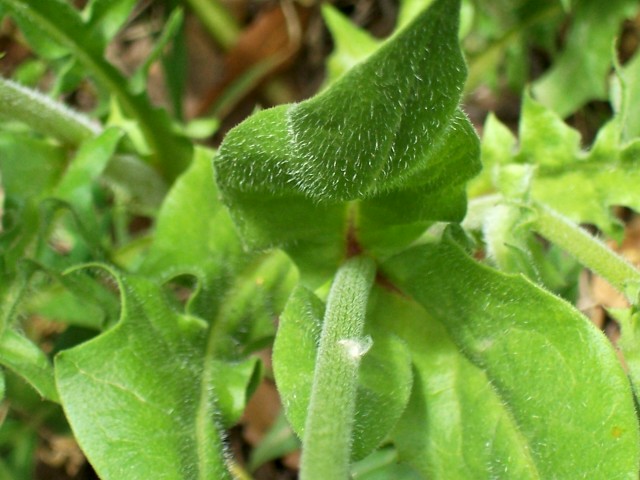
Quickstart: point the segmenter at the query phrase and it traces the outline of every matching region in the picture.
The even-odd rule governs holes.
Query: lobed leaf
[[[472,188],[473,192],[488,192],[490,181],[498,191],[510,198],[514,198],[513,192],[518,190],[514,183],[520,180],[516,177],[508,177],[514,168],[531,167],[531,177],[528,181],[528,198],[547,205],[577,223],[592,223],[610,236],[618,238],[621,233],[621,226],[611,213],[611,206],[624,205],[640,211],[640,204],[636,191],[640,180],[639,141],[626,142],[622,138],[622,118],[615,117],[601,129],[591,149],[584,152],[580,147],[580,137],[577,131],[564,124],[559,116],[530,97],[524,97],[520,129],[520,143],[517,147],[514,137],[494,118],[488,119],[485,133],[487,137],[486,144],[483,148],[483,162],[486,168],[484,175]],[[522,187],[516,198],[522,198]]]
[[[55,360],[56,382],[65,412],[80,445],[102,479],[138,478],[179,479],[230,478],[225,465],[224,452],[211,383],[212,359],[206,356],[207,331],[205,322],[194,317],[175,313],[165,301],[159,287],[148,279],[116,273],[122,300],[122,316],[117,326],[90,341],[58,354]]]
[[[612,65],[611,56],[613,42],[620,31],[620,26],[623,20],[633,17],[638,12],[638,3],[634,0],[615,0],[605,3],[598,0],[587,0],[575,3],[572,23],[567,36],[566,45],[558,57],[554,60],[552,68],[533,84],[533,93],[539,101],[556,112],[562,117],[568,116],[589,100],[606,98],[607,90],[606,77]]]
[[[193,313],[209,320],[216,310],[221,290],[225,289],[227,284],[241,269],[247,260],[230,218],[219,201],[209,162],[211,153],[205,149],[196,149],[191,166],[175,183],[164,201],[159,213],[152,245],[138,269],[139,273],[156,279],[162,283],[182,275],[192,275],[197,277],[201,283],[201,291],[198,295],[204,296],[204,303],[198,307],[199,298],[193,298],[195,311]]]

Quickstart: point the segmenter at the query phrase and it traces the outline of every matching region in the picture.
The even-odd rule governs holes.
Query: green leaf
[[[128,88],[127,82],[120,72],[103,58],[103,45],[99,30],[93,28],[83,20],[79,12],[63,0],[0,0],[0,5],[23,24],[28,24],[45,34],[52,42],[60,44],[73,53],[74,57],[89,71],[99,85],[104,88],[121,102],[124,111],[137,122],[155,156],[151,159],[168,179],[173,179],[187,166],[192,154],[190,144],[180,135],[176,134],[171,121],[166,112],[152,106],[148,97],[143,94],[134,95]]]
[[[465,67],[457,41],[458,1],[437,1],[410,25],[383,45],[364,62],[358,64],[318,96],[295,105],[286,105],[259,112],[228,133],[215,159],[216,176],[225,200],[244,240],[252,247],[284,246],[305,273],[315,270],[318,276],[334,271],[349,247],[345,232],[358,231],[360,218],[372,217],[377,228],[442,220],[459,220],[465,214],[463,183],[478,172],[476,135],[465,115],[457,110],[465,75]],[[418,209],[406,209],[408,197],[424,207]],[[417,236],[414,228],[409,235],[400,236],[403,245]],[[375,239],[374,232],[370,232],[369,239]],[[363,245],[374,250],[377,245]]]
[[[560,55],[553,62],[551,69],[533,84],[533,93],[540,102],[557,112],[563,118],[572,113],[589,100],[605,99],[607,94],[606,77],[612,65],[612,48],[614,40],[620,32],[622,21],[635,15],[639,7],[635,0],[614,0],[605,3],[599,0],[585,0],[579,2],[575,2],[572,23],[567,36],[566,44]]]
[[[414,469],[404,464],[395,464],[380,468],[362,475],[352,477],[356,480],[385,480],[393,478],[395,480],[421,480],[423,477],[417,473]]]
[[[0,172],[2,172],[2,183],[5,193],[2,222],[3,230],[0,235],[0,247],[5,263],[4,267],[9,272],[14,270],[18,261],[23,257],[35,238],[40,227],[38,215],[38,203],[45,196],[51,193],[63,171],[65,163],[65,157],[62,149],[43,140],[39,140],[27,135],[16,133],[0,132]]]
[[[401,0],[397,23],[397,28],[402,28],[406,26],[426,8],[432,3],[432,0]]]
[[[230,360],[236,360],[259,346],[274,334],[273,318],[281,309],[294,280],[294,272],[287,258],[281,253],[254,255],[244,252],[227,210],[219,201],[210,163],[211,151],[197,148],[191,167],[175,182],[161,209],[153,242],[138,272],[161,282],[167,282],[179,276],[190,275],[198,278],[198,287],[188,302],[187,311],[215,324],[216,356]]]
[[[491,209],[486,215],[483,227],[483,237],[486,247],[486,255],[499,269],[506,273],[523,273],[528,279],[539,280],[539,273],[529,245],[531,225],[535,214],[520,206],[500,204]]]
[[[137,272],[152,277],[163,283],[181,275],[193,275],[199,280],[199,290],[190,300],[190,312],[208,320],[214,319],[221,300],[221,292],[226,289],[244,261],[244,255],[238,238],[228,214],[218,200],[217,190],[213,178],[210,162],[211,152],[205,149],[197,149],[190,167],[175,183],[164,201],[158,217],[156,229],[152,245]]]
[[[372,338],[371,347],[363,357],[360,367],[352,450],[352,458],[357,459],[363,458],[382,442],[393,427],[404,409],[411,389],[412,376],[409,359],[404,344],[396,338],[365,327],[365,333]],[[281,317],[273,354],[274,372],[286,415],[298,436],[302,438],[309,405],[318,346],[324,312],[324,303],[311,292],[303,287],[298,287],[293,292]]]
[[[55,197],[68,203],[74,210],[87,234],[95,239],[96,244],[101,240],[95,235],[100,231],[96,217],[93,198],[92,189],[97,179],[101,175],[112,156],[122,136],[122,132],[115,128],[109,128],[99,135],[83,142],[75,157],[68,167],[53,193]]]
[[[24,314],[37,315],[51,320],[81,327],[95,331],[99,331],[116,323],[119,317],[120,309],[119,298],[108,288],[108,282],[104,282],[100,277],[101,271],[90,272],[85,269],[74,269],[61,275],[37,265],[53,282],[40,281],[26,299],[22,308]]]
[[[212,152],[206,149],[199,148],[195,152],[190,168],[177,180],[165,200],[159,213],[153,243],[138,271],[143,274],[152,276],[163,282],[180,275],[188,274],[196,276],[205,283],[203,288],[209,288],[208,282],[216,280],[220,277],[233,277],[245,256],[239,240],[226,209],[220,203],[210,163]]]
[[[619,88],[619,92],[613,91],[613,103],[620,116],[623,130],[623,138],[626,142],[640,136],[640,115],[635,107],[640,103],[640,53],[636,53],[632,59],[622,67],[617,67],[617,78],[613,79],[618,81],[618,85],[613,84]],[[617,92],[619,98],[614,98]]]
[[[51,363],[42,350],[28,339],[11,329],[5,329],[0,336],[0,364],[11,369],[26,380],[43,398],[56,402],[59,401],[54,381],[54,373]]]
[[[488,453],[485,444],[461,443],[460,435],[472,428],[463,422],[464,429],[450,438],[459,443],[445,447],[465,456],[468,479],[481,476],[490,471],[516,478],[636,477],[638,461],[638,430],[632,397],[627,379],[608,341],[591,323],[572,307],[521,277],[502,274],[476,263],[448,240],[439,244],[414,247],[388,261],[382,268],[394,284],[424,307],[428,316],[441,323],[457,348],[468,360],[457,362],[461,371],[471,371],[476,381],[462,384],[472,416],[481,436],[493,431]],[[439,399],[458,392],[449,390],[450,377],[439,375],[446,382],[437,389],[415,389],[399,441],[408,456],[425,472],[431,472],[433,459],[429,437],[409,426],[430,419]],[[423,329],[405,332],[416,339],[429,333]],[[437,360],[446,368],[451,368],[445,355]],[[470,410],[452,409],[449,402],[449,411],[457,415]],[[436,446],[439,455],[447,450],[442,446]],[[422,376],[415,380],[419,386],[426,378]]]
[[[38,436],[37,432],[29,428],[25,428],[24,423],[12,419],[8,419],[0,430],[0,443],[3,449],[3,455],[0,461],[0,480],[10,480],[34,478],[35,472],[35,457],[38,446]]]
[[[493,113],[489,113],[482,129],[483,132],[481,146],[481,159],[483,168],[480,174],[469,182],[468,187],[468,195],[472,198],[493,192],[496,187],[500,185],[499,177],[500,173],[500,166],[510,163],[516,144],[516,139],[509,129],[502,123],[497,118]]]
[[[205,355],[207,336],[206,323],[194,317],[175,313],[165,301],[159,287],[148,280],[134,276],[116,275],[122,298],[122,316],[118,325],[95,339],[57,355],[55,363],[56,380],[62,403],[77,440],[102,479],[140,478],[175,479],[230,478],[225,465],[220,427],[217,422],[215,404],[211,387],[212,359]]]
[[[567,255],[560,247],[570,244],[576,246],[575,238],[563,245],[547,245],[538,238],[534,232],[542,233],[536,222],[541,219],[538,210],[525,202],[502,201],[484,210],[481,225],[484,253],[488,263],[506,273],[520,273],[541,286],[573,303],[577,300],[578,280],[582,267],[575,258],[575,248],[569,250],[574,256]],[[606,264],[611,258],[602,255],[602,251],[597,251],[594,256]],[[545,238],[553,243],[559,236]],[[510,165],[510,167],[523,167],[520,165]],[[588,262],[583,265],[593,268]],[[578,226],[574,224],[574,228],[579,230]]]
[[[622,232],[620,222],[612,215],[611,206],[624,205],[640,211],[640,202],[636,193],[640,175],[640,141],[626,142],[622,140],[621,118],[616,117],[606,124],[600,131],[590,151],[581,150],[579,133],[565,124],[557,114],[533,100],[529,96],[525,96],[520,127],[520,147],[514,152],[509,136],[503,133],[494,147],[483,148],[483,162],[487,162],[495,188],[507,197],[514,198],[513,181],[509,180],[510,173],[519,165],[533,166],[528,197],[552,208],[577,223],[590,223],[596,225],[609,236],[619,238]],[[489,125],[496,125],[498,121],[492,118]],[[515,197],[521,199],[523,195],[521,190]],[[490,144],[495,140],[488,139]],[[496,126],[492,130],[501,129]]]
[[[69,3],[62,0],[41,1],[37,0],[2,0],[2,4],[13,17],[18,21],[22,28],[28,31],[37,31],[41,38],[41,43],[53,44],[65,49],[66,52],[73,51],[76,46],[83,45],[76,50],[97,59],[101,55],[104,46],[100,40],[99,31],[85,29],[84,24],[79,12]]]
[[[266,462],[276,459],[300,449],[300,442],[288,423],[285,415],[281,412],[276,418],[269,430],[257,446],[251,451],[248,465],[249,471],[254,471]]]
[[[100,330],[104,324],[104,314],[99,307],[92,303],[59,286],[53,288],[40,290],[32,295],[27,304],[25,310],[29,313],[34,314],[38,314],[45,318],[61,322],[70,325],[80,326],[96,330]]]
[[[296,270],[292,268],[290,260],[282,252],[277,251],[257,257],[228,287],[214,321],[212,336],[215,344],[212,348],[217,356],[231,360],[241,358],[270,344],[275,334],[275,320],[282,309],[297,279]]]
[[[482,84],[496,90],[503,88],[506,79],[507,84],[514,92],[521,91],[530,78],[530,53],[533,48],[553,53],[557,50],[558,34],[568,22],[567,16],[559,4],[558,0],[523,0],[515,2],[511,0],[473,0],[466,3],[467,9],[473,6],[472,19],[473,25],[464,42],[465,50],[469,57],[469,76],[466,89],[469,93]],[[462,34],[465,30],[465,8],[462,9]]]
[[[249,358],[240,362],[215,362],[215,373],[212,377],[212,387],[217,395],[216,399],[221,419],[226,427],[231,427],[239,420],[245,409],[249,399],[260,382],[262,375],[262,364],[258,358]]]
[[[448,480],[452,478],[482,478],[489,470],[499,478],[501,472],[510,472],[502,476],[523,479],[537,477],[528,447],[517,430],[512,418],[484,372],[470,362],[453,342],[440,322],[428,314],[416,302],[392,289],[380,288],[375,291],[376,305],[371,321],[380,328],[385,328],[405,341],[411,354],[414,370],[414,383],[410,401],[391,437],[398,451],[399,460],[412,466],[425,478]]]
[[[164,28],[160,36],[155,42],[151,51],[145,60],[129,80],[131,86],[131,90],[137,93],[145,90],[151,66],[160,58],[167,46],[174,38],[182,28],[184,17],[183,11],[177,7],[171,14],[164,25]]]
[[[402,480],[419,480],[423,478],[412,468],[405,464],[397,464],[397,451],[392,448],[383,448],[374,452],[367,457],[354,464],[351,469],[351,478],[354,480],[383,480],[387,479]]]
[[[365,30],[360,28],[342,14],[334,7],[330,4],[326,3],[322,5],[322,14],[326,24],[331,34],[335,47],[333,51],[327,60],[327,68],[328,72],[326,83],[330,84],[334,82],[346,72],[369,56],[380,46],[381,42],[373,37],[370,33]]]
[[[636,398],[640,398],[640,315],[636,307],[621,309],[608,309],[608,313],[610,313],[620,325],[621,329],[621,336],[618,342],[618,345],[624,356],[625,365],[628,367],[630,380],[633,387]]]
[[[84,9],[83,14],[87,19],[87,24],[92,31],[98,31],[104,45],[106,45],[113,38],[126,22],[136,4],[136,0],[91,0]]]
[[[16,203],[23,203],[33,198],[41,198],[49,193],[56,183],[64,168],[65,162],[65,155],[62,149],[47,142],[22,133],[8,132],[0,132],[0,170],[2,174],[2,182],[6,197]],[[29,179],[28,183],[24,179]]]

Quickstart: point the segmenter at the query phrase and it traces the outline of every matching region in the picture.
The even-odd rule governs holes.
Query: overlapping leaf
[[[404,344],[392,335],[369,329],[365,332],[372,338],[372,346],[363,357],[359,373],[359,383],[356,401],[352,453],[353,459],[361,459],[379,445],[389,433],[402,413],[408,401],[412,382],[410,359]],[[303,287],[298,287],[292,294],[282,315],[274,348],[274,371],[287,418],[298,435],[302,438],[310,400],[319,341],[325,305],[319,298]]]
[[[190,299],[187,311],[215,324],[218,348],[216,353],[224,358],[236,358],[239,352],[229,346],[234,344],[241,349],[254,347],[274,335],[273,317],[281,310],[295,277],[288,259],[279,252],[257,255],[244,252],[228,213],[219,200],[210,165],[211,151],[197,148],[191,167],[177,181],[163,204],[158,220],[153,243],[138,272],[164,283],[185,274],[198,278],[198,289]]]
[[[357,65],[321,94],[300,104],[282,106],[260,112],[229,132],[215,160],[217,180],[234,219],[248,244],[258,247],[283,244],[302,266],[310,264],[317,270],[332,270],[348,248],[345,232],[363,229],[361,239],[374,240],[373,228],[422,223],[422,227],[432,220],[459,220],[464,213],[463,183],[477,172],[477,138],[467,119],[457,108],[466,70],[457,43],[457,2],[439,1],[364,61]],[[415,231],[394,238],[397,245],[415,237]],[[359,219],[367,217],[374,219],[368,233]],[[418,208],[405,208],[409,197]],[[363,240],[365,248],[376,248]]]
[[[552,111],[526,95],[524,99],[518,146],[513,135],[492,116],[486,125],[482,159],[486,169],[483,174],[471,188],[473,193],[488,192],[493,188],[511,198],[522,178],[509,174],[526,166],[530,168],[530,177],[524,187],[520,188],[520,197],[528,188],[527,197],[551,207],[577,223],[593,223],[610,236],[618,238],[621,231],[618,221],[612,216],[610,208],[614,205],[624,205],[640,211],[640,200],[637,194],[637,186],[640,181],[640,144],[637,140],[628,142],[622,139],[621,119],[617,116],[601,129],[592,148],[588,151],[581,150],[579,133],[568,126]]]

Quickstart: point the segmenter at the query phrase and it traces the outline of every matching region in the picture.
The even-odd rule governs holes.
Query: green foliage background
[[[251,478],[250,470],[303,446],[301,479],[329,478],[332,472],[358,479],[483,478],[637,478],[640,450],[637,412],[639,271],[577,225],[590,224],[606,239],[623,240],[625,226],[612,207],[640,210],[639,52],[621,63],[616,42],[623,23],[639,15],[637,1],[402,1],[395,31],[384,41],[357,26],[329,3],[321,11],[334,42],[322,91],[310,99],[258,111],[228,133],[217,150],[197,144],[193,136],[213,134],[219,119],[183,122],[184,63],[184,5],[171,1],[152,51],[136,72],[127,77],[104,58],[105,49],[125,27],[135,0],[90,0],[81,11],[64,0],[0,0],[0,15],[14,22],[34,56],[9,79],[0,79],[0,411],[0,478],[32,479],[41,432],[73,437],[100,478],[208,479]],[[580,271],[587,266],[625,294],[629,307],[609,312],[621,327],[624,369],[610,340],[574,307]],[[284,413],[248,460],[232,456],[227,438],[261,381],[276,382]],[[464,106],[481,89],[515,92],[522,100],[517,129],[490,113],[483,126],[471,125]],[[152,64],[164,63],[173,113],[153,105],[145,90]],[[596,101],[609,103],[610,113],[589,140],[571,124]],[[90,81],[97,105],[88,116],[77,114],[57,99]],[[529,73],[531,54],[542,50],[550,66],[534,79]],[[214,11],[194,0],[188,5],[215,31]],[[33,88],[45,74],[54,79],[47,94]],[[43,319],[59,327],[50,337],[38,325]],[[130,226],[143,217],[152,224],[138,232]],[[273,349],[272,364],[258,354]],[[334,403],[345,404],[345,416],[338,415]],[[214,33],[221,40],[233,30]]]

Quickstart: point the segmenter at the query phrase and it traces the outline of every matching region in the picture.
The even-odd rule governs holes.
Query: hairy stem
[[[65,144],[76,146],[86,140],[99,134],[102,128],[86,117],[68,108],[64,105],[54,101],[49,97],[35,90],[29,89],[9,80],[0,77],[0,116],[5,118],[22,122],[39,132],[56,138]]]
[[[63,46],[67,47],[84,67],[90,72],[95,80],[117,98],[124,111],[137,123],[154,155],[150,160],[163,174],[169,180],[175,179],[186,167],[190,163],[192,152],[191,145],[183,138],[174,132],[164,113],[156,109],[145,95],[135,95],[130,91],[126,80],[120,72],[103,58],[102,47],[95,40],[76,10],[63,2],[53,2],[49,0],[0,0],[0,4],[12,14],[22,18]]]
[[[341,266],[337,273],[329,294],[319,345],[308,414],[305,424],[300,479],[305,480],[347,480],[349,473],[349,464],[359,365],[361,357],[366,353],[367,345],[362,337],[368,298],[375,274],[375,262],[363,255],[350,259]]]
[[[631,302],[637,302],[637,289],[640,285],[640,271],[623,258],[609,248],[603,243],[580,227],[558,213],[545,207],[539,206],[538,211],[538,217],[533,228],[543,236],[573,256],[581,263],[605,279],[615,288],[626,295]]]

